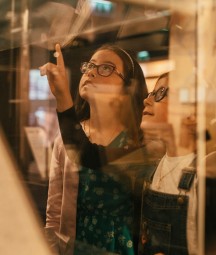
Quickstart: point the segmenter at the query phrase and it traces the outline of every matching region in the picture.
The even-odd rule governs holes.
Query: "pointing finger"
[[[64,61],[63,56],[61,50],[61,48],[59,44],[56,44],[55,48],[56,52],[55,55],[56,53],[57,65],[58,67],[63,68],[64,68]]]

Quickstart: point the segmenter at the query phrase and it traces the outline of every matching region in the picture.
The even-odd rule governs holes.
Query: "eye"
[[[156,91],[153,90],[153,91],[149,93],[149,96],[156,96],[154,95],[158,92]]]
[[[90,62],[86,64],[88,65],[86,67],[89,69],[93,69],[95,66],[95,64]]]
[[[165,89],[165,87],[162,87],[158,89],[156,93],[160,94],[161,95],[164,93]]]
[[[101,70],[105,71],[110,72],[114,70],[114,67],[110,65],[106,64],[102,64],[101,66]]]

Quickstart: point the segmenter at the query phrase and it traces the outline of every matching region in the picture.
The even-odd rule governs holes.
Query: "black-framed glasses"
[[[95,68],[97,69],[97,73],[102,76],[104,77],[108,77],[109,76],[114,72],[118,75],[124,80],[125,80],[124,76],[117,70],[115,66],[108,64],[103,64],[97,65],[91,62],[83,62],[80,67],[81,73],[85,74],[87,73]]]
[[[164,88],[166,87],[160,87],[158,90],[150,92],[148,95],[148,97],[154,96],[154,101],[157,102],[161,101],[166,95],[167,97],[168,91],[168,87]]]

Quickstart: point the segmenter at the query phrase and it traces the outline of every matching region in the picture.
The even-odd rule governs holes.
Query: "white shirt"
[[[157,191],[170,194],[179,194],[178,186],[183,168],[189,166],[192,161],[195,157],[195,153],[192,153],[184,156],[174,157],[170,157],[166,155],[163,157],[158,166],[154,175],[152,184],[151,185],[151,189]],[[197,254],[197,224],[196,220],[197,214],[197,176],[195,179],[191,187],[190,191],[185,194],[189,196],[188,214],[187,219],[187,233],[188,247],[189,255],[193,255]]]

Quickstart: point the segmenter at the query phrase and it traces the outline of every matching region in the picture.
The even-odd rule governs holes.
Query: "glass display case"
[[[62,254],[73,254],[74,241],[77,254],[89,251],[89,254],[136,254],[154,254],[147,253],[151,237],[142,239],[142,226],[155,219],[146,220],[145,209],[146,200],[141,189],[137,191],[138,183],[146,183],[141,177],[145,174],[149,167],[165,160],[164,155],[169,156],[168,145],[172,147],[172,156],[179,164],[166,173],[162,175],[163,166],[158,181],[158,188],[169,174],[170,179],[167,185],[174,185],[178,191],[178,207],[181,207],[180,198],[185,199],[189,191],[182,189],[177,182],[182,179],[174,172],[175,168],[185,168],[185,156],[193,154],[193,165],[187,164],[187,171],[194,170],[194,175],[183,181],[192,185],[195,191],[189,203],[193,215],[186,210],[186,250],[181,254],[214,255],[215,251],[216,223],[215,219],[216,207],[215,199],[216,193],[216,129],[216,86],[214,82],[216,33],[215,26],[215,1],[211,0],[168,1],[132,0],[66,0],[44,1],[34,0],[10,1],[0,0],[0,85],[1,89],[0,98],[1,136],[0,151],[7,151],[9,156],[3,156],[1,175],[2,185],[0,189],[3,197],[3,206],[8,209],[8,214],[2,213],[2,221],[9,221],[20,208],[18,202],[23,204],[33,226],[36,224],[32,247],[42,254],[56,253],[56,249]],[[72,210],[76,215],[75,226],[77,238],[70,232],[60,232],[66,222],[60,224],[59,231],[55,229],[54,248],[49,249],[49,238],[52,239],[46,219],[52,214],[47,207],[53,174],[50,169],[60,167],[61,163],[54,159],[56,140],[62,136],[64,142],[60,151],[64,150],[72,165],[69,171],[73,172],[74,148],[70,151],[65,143],[64,136],[66,132],[62,129],[56,98],[50,90],[53,81],[49,75],[50,70],[48,65],[44,76],[40,68],[48,63],[59,66],[59,54],[55,44],[60,45],[65,67],[64,71],[72,100],[76,103],[77,94],[80,93],[79,82],[89,72],[96,72],[95,77],[102,76],[106,78],[121,74],[124,82],[126,68],[121,73],[113,64],[114,58],[110,57],[112,72],[106,75],[100,69],[102,62],[90,58],[100,46],[109,44],[120,47],[132,65],[133,72],[136,67],[134,63],[138,63],[145,78],[148,92],[143,99],[143,112],[139,120],[141,137],[135,151],[117,152],[110,162],[106,153],[107,164],[100,169],[108,169],[114,166],[115,171],[133,169],[133,173],[120,190],[132,182],[131,194],[135,213],[132,222],[132,235],[133,251],[107,248],[110,236],[105,235],[105,241],[92,234],[94,241],[89,241],[80,234],[79,225],[82,220],[89,228],[93,226],[93,232],[103,235],[103,230],[94,229],[94,222],[99,221],[96,214],[92,225],[88,225],[85,218],[79,218],[80,209],[79,204],[83,177],[79,168],[77,181],[78,193],[76,198],[70,197],[73,204]],[[7,243],[3,236],[0,242],[6,255],[15,253],[19,242],[19,250],[27,254],[32,245],[26,248],[25,241],[18,236],[22,231],[21,227],[19,233],[11,231]],[[149,119],[156,114],[150,107],[160,104],[165,97],[167,107],[166,125],[160,122],[143,124],[141,120]],[[77,128],[81,126],[92,144],[100,144],[109,147],[104,141],[105,133],[96,132],[95,140],[90,136],[95,132],[89,118],[89,122],[83,118]],[[98,116],[108,97],[103,90],[94,92],[94,99],[102,104],[97,107]],[[164,74],[169,74],[166,83],[166,94],[157,90],[157,80]],[[174,255],[172,250],[168,253],[166,241],[161,243],[167,248],[154,248],[156,253]],[[10,185],[16,185],[14,192],[15,201],[10,203],[10,195],[7,190]],[[56,205],[62,202],[66,193],[57,190],[55,194],[58,200]],[[104,198],[111,209],[116,193],[112,195]],[[14,184],[7,180],[8,168],[16,180]],[[88,65],[84,71],[80,72],[80,64],[87,61],[94,64]],[[126,123],[132,123],[139,113],[134,113],[132,118],[126,117]],[[169,188],[165,187],[155,191],[161,193],[170,194]],[[97,164],[93,150],[89,166]],[[61,188],[63,190],[65,174],[62,167]],[[110,235],[116,235],[116,243],[122,238],[110,230]],[[27,220],[24,215],[23,219],[14,218],[14,223]],[[86,196],[86,201],[93,205],[95,201]],[[172,232],[177,227],[169,226],[172,230],[169,239],[174,238]],[[6,226],[1,231],[1,237],[9,227]],[[124,108],[132,107],[129,100]],[[98,187],[103,188],[98,184],[95,192],[102,192]],[[77,145],[84,143],[81,137]],[[162,97],[156,101],[160,92]],[[154,181],[150,187],[154,190]],[[148,224],[148,233],[152,231]],[[45,231],[45,238],[40,236]],[[116,206],[120,211],[121,204]],[[134,89],[131,84],[130,93]],[[116,99],[115,106],[120,103]],[[93,175],[89,174],[90,182]],[[77,155],[82,155],[82,149]],[[194,236],[188,239],[189,234]],[[150,196],[149,201],[153,203]]]

